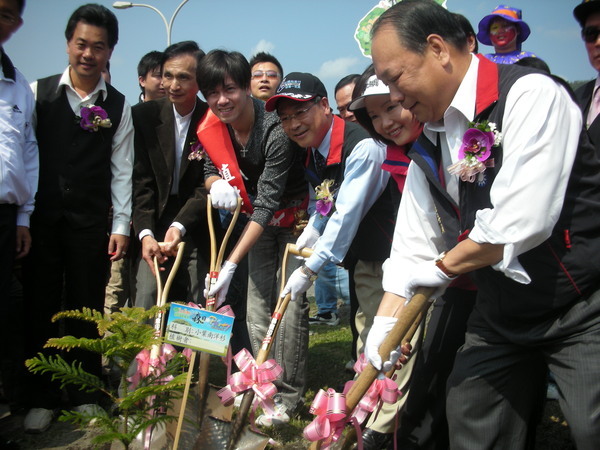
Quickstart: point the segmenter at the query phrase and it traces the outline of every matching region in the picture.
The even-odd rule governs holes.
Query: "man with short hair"
[[[207,153],[205,179],[214,206],[224,210],[236,208],[238,194],[243,200],[242,211],[248,220],[239,220],[244,227],[222,266],[217,281],[207,294],[216,296],[219,303],[224,300],[234,275],[238,276],[239,266],[247,255],[248,275],[248,291],[246,305],[238,298],[234,311],[246,312],[247,331],[255,358],[267,333],[278,294],[280,271],[286,245],[294,242],[295,213],[305,208],[306,185],[298,152],[282,130],[276,115],[265,112],[265,103],[250,96],[250,65],[240,52],[213,50],[204,59],[198,72],[198,82],[211,110],[198,129],[198,137]],[[281,378],[276,381],[278,392],[274,399],[275,407],[272,412],[266,411],[256,419],[256,423],[264,426],[279,425],[288,421],[301,402],[305,391],[308,343],[308,302],[305,298],[288,307],[273,343],[273,355],[283,370]],[[300,263],[294,258],[288,258],[287,275]]]
[[[161,68],[163,56],[163,52],[155,51],[151,51],[143,56],[140,60],[137,67],[138,80],[141,91],[140,97],[140,102],[144,102],[161,98],[166,95],[165,91],[162,85],[162,77]]]
[[[104,81],[101,74],[111,56],[118,39],[118,21],[113,13],[101,5],[87,4],[78,8],[70,17],[65,32],[69,65],[63,73],[39,80],[31,85],[36,99],[36,128],[40,159],[40,176],[35,209],[31,219],[32,249],[26,264],[24,290],[26,303],[35,313],[30,316],[29,348],[31,356],[40,350],[48,338],[59,336],[58,325],[49,319],[64,306],[68,309],[91,308],[102,312],[108,263],[123,258],[128,247],[131,204],[131,178],[133,154],[133,129],[129,105],[122,94]],[[32,407],[25,421],[26,430],[40,432],[47,428],[60,398],[58,386],[47,384],[48,377],[35,376],[28,391]],[[66,333],[79,337],[97,337],[97,330],[91,324],[76,320],[65,322]],[[100,358],[88,352],[71,352],[71,357],[81,362],[87,371],[100,375]],[[97,402],[96,396],[74,390],[69,392],[71,405],[84,405]],[[112,229],[107,226],[111,203],[113,210]]]
[[[383,366],[377,350],[418,287],[431,287],[436,299],[457,276],[468,272],[477,286],[476,303],[468,323],[464,345],[458,351],[447,386],[447,412],[451,448],[525,448],[530,416],[535,409],[539,384],[546,381],[538,366],[540,358],[556,377],[562,408],[578,449],[594,449],[600,441],[600,418],[597,401],[600,396],[600,264],[595,264],[600,248],[600,231],[595,217],[600,213],[600,163],[595,149],[582,129],[581,112],[565,88],[546,75],[517,65],[497,65],[484,57],[470,54],[465,35],[450,12],[433,1],[402,0],[382,14],[373,27],[372,54],[377,76],[390,87],[390,96],[425,124],[423,133],[413,146],[411,162],[400,207],[391,258],[385,263],[384,294],[374,326],[367,339],[367,357],[379,370]]]
[[[208,268],[210,247],[206,213],[206,192],[203,185],[204,160],[195,158],[198,149],[195,131],[198,123],[208,108],[206,103],[199,99],[196,71],[204,53],[194,41],[184,41],[169,46],[163,54],[162,69],[162,83],[168,97],[135,105],[132,112],[135,129],[135,162],[133,176],[134,205],[133,212],[133,225],[136,235],[141,242],[141,259],[138,263],[136,278],[136,292],[134,305],[148,308],[156,304],[156,282],[153,259],[157,258],[161,265],[169,258],[176,255],[178,243],[186,242],[182,263],[170,291],[169,299],[198,302],[201,295],[203,276]],[[161,248],[159,241],[166,243]]]
[[[357,299],[364,302],[383,294],[381,290],[381,264],[389,255],[391,243],[390,238],[393,228],[397,204],[394,200],[393,186],[394,182],[390,183],[390,173],[381,169],[386,157],[386,149],[373,140],[366,131],[358,124],[343,120],[332,113],[325,88],[321,81],[311,73],[289,73],[282,82],[276,94],[266,104],[267,110],[277,110],[286,134],[300,146],[306,149],[305,175],[310,184],[309,222],[297,242],[298,247],[313,247],[313,254],[289,278],[282,295],[291,293],[293,301],[306,291],[326,264],[341,264],[350,254],[354,265],[352,289],[361,286],[356,292]],[[330,183],[328,189],[330,193],[331,211],[325,211],[317,207],[317,192]],[[382,424],[381,434],[393,431]]]
[[[273,95],[283,76],[283,70],[279,61],[271,54],[264,52],[259,52],[252,57],[249,63],[251,68],[251,82],[250,84],[252,96],[259,99],[266,101]]]
[[[348,107],[352,100],[352,95],[356,82],[360,76],[359,74],[349,74],[341,79],[336,85],[334,89],[334,95],[336,102],[338,111],[341,118],[347,121],[356,122],[353,112],[348,109]]]

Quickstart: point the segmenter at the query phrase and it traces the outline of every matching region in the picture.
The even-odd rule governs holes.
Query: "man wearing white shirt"
[[[581,113],[565,89],[548,77],[517,66],[499,66],[469,53],[464,35],[449,12],[433,2],[406,0],[387,10],[373,27],[373,59],[378,77],[390,86],[391,96],[426,123],[423,136],[415,144],[390,258],[385,264],[384,285],[385,294],[367,342],[367,356],[376,367],[382,367],[376,350],[417,287],[433,287],[437,297],[459,274],[470,273],[478,288],[477,302],[468,324],[465,343],[458,353],[448,384],[447,410],[451,448],[524,448],[531,413],[536,407],[532,392],[538,392],[536,383],[543,382],[536,363],[541,357],[555,375],[562,407],[578,448],[595,448],[600,438],[600,417],[597,413],[597,400],[600,395],[600,338],[600,264],[596,263],[600,245],[599,228],[595,219],[600,211],[600,163],[582,127]],[[445,224],[454,222],[460,218],[459,241],[448,239]],[[469,138],[472,128],[491,126],[500,133]]]
[[[197,97],[199,89],[196,80],[196,72],[199,61],[204,57],[204,53],[194,41],[184,41],[172,45],[166,49],[163,55],[162,70],[163,84],[167,97],[133,106],[133,117],[135,132],[135,161],[133,178],[134,194],[133,225],[136,235],[141,240],[141,258],[138,262],[134,305],[148,308],[156,304],[156,285],[153,260],[156,256],[161,265],[176,255],[176,246],[182,241],[186,242],[182,267],[174,281],[170,294],[171,299],[199,302],[203,278],[208,269],[209,245],[206,215],[206,194],[203,181],[204,160],[194,158],[197,125],[209,106]],[[164,247],[159,246],[158,241],[166,242]]]
[[[2,136],[0,140],[0,336],[2,357],[0,358],[2,383],[7,400],[13,405],[19,400],[22,365],[22,347],[17,341],[22,339],[24,335],[22,304],[11,299],[14,261],[28,255],[31,245],[31,238],[29,230],[30,217],[34,207],[34,198],[38,183],[38,148],[32,124],[35,102],[29,85],[22,74],[13,64],[4,50],[0,47],[0,128]],[[0,45],[1,47],[23,23],[22,16],[25,0],[0,0]],[[0,447],[8,444],[4,437],[0,437]]]
[[[39,146],[40,167],[39,188],[36,197],[36,207],[31,219],[32,249],[25,266],[24,294],[26,303],[32,312],[28,338],[30,356],[40,350],[48,338],[59,335],[58,324],[49,322],[52,315],[61,310],[64,301],[66,309],[80,309],[86,306],[102,312],[108,264],[123,257],[128,247],[131,204],[131,181],[133,150],[133,129],[129,105],[122,94],[105,82],[101,75],[118,40],[118,23],[114,14],[104,7],[96,4],[80,6],[70,17],[65,32],[69,65],[63,73],[39,80],[31,85],[36,99],[35,127]],[[25,420],[25,430],[40,432],[47,428],[59,399],[58,386],[50,387],[37,375],[28,390],[33,408]],[[81,337],[98,337],[94,326],[80,321],[70,321],[65,324],[66,333]],[[100,374],[100,358],[87,352],[69,352],[90,372]],[[74,406],[96,402],[96,397],[72,390],[69,401]],[[113,209],[112,225],[107,224],[111,205]]]

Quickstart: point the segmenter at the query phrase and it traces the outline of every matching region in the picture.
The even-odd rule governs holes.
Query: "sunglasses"
[[[583,28],[581,34],[584,41],[588,43],[592,43],[596,42],[600,33],[600,27],[594,26],[591,26]]]
[[[265,71],[257,70],[252,73],[252,78],[261,78],[265,75],[269,78],[278,78],[279,74],[277,71],[269,70]]]

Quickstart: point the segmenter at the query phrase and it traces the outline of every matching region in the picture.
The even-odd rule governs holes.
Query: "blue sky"
[[[269,2],[246,0],[189,0],[176,17],[172,32],[172,42],[191,39],[196,41],[206,51],[216,48],[239,51],[248,57],[260,50],[268,51],[278,57],[286,72],[297,71],[310,72],[320,77],[326,86],[331,97],[333,88],[340,78],[349,73],[362,71],[371,61],[361,54],[353,36],[358,22],[376,4],[377,0],[273,0]],[[522,48],[535,53],[548,63],[552,71],[570,81],[590,79],[596,76],[588,62],[579,27],[571,12],[580,0],[513,0],[507,4],[523,9],[524,18],[533,32]],[[5,50],[29,81],[63,71],[67,63],[64,29],[69,16],[78,6],[87,2],[79,0],[27,0],[23,26],[5,46]],[[158,14],[150,9],[141,7],[119,10],[111,8],[113,1],[97,1],[114,11],[119,20],[120,38],[111,59],[111,69],[114,86],[126,95],[130,103],[136,103],[138,92],[136,66],[141,56],[151,50],[162,50],[167,45],[166,28]],[[491,12],[502,0],[447,0],[448,9],[465,15],[476,29],[480,19]],[[157,7],[169,20],[181,0],[139,0]],[[491,53],[492,47],[480,46],[480,52]]]

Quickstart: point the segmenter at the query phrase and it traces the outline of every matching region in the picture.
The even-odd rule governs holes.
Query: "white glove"
[[[211,186],[210,193],[212,205],[214,208],[223,209],[234,211],[237,206],[238,193],[236,189],[223,179],[218,179]]]
[[[219,307],[224,303],[232,278],[237,267],[237,264],[231,262],[226,260],[221,267],[217,280],[211,287],[210,284],[210,274],[207,274],[205,281],[206,288],[204,291],[205,298],[216,296],[216,305],[215,309]]]
[[[393,317],[383,316],[375,316],[373,322],[372,326],[367,337],[364,350],[365,356],[370,363],[377,369],[386,372],[392,368],[401,355],[400,347],[390,353],[390,360],[383,363],[379,354],[379,349],[382,343],[388,335],[396,323],[398,319]]]
[[[410,273],[405,288],[405,296],[408,303],[415,293],[416,289],[420,287],[429,287],[436,288],[431,297],[433,299],[440,297],[444,292],[448,286],[454,279],[449,277],[436,266],[435,261],[431,260],[422,262],[416,265]]]
[[[307,225],[301,234],[298,238],[296,242],[296,248],[300,251],[304,248],[313,248],[316,242],[320,238],[320,234],[312,225]]]
[[[313,282],[306,273],[303,272],[302,268],[297,268],[292,274],[288,280],[281,294],[282,298],[291,292],[291,300],[294,301],[309,289]]]

